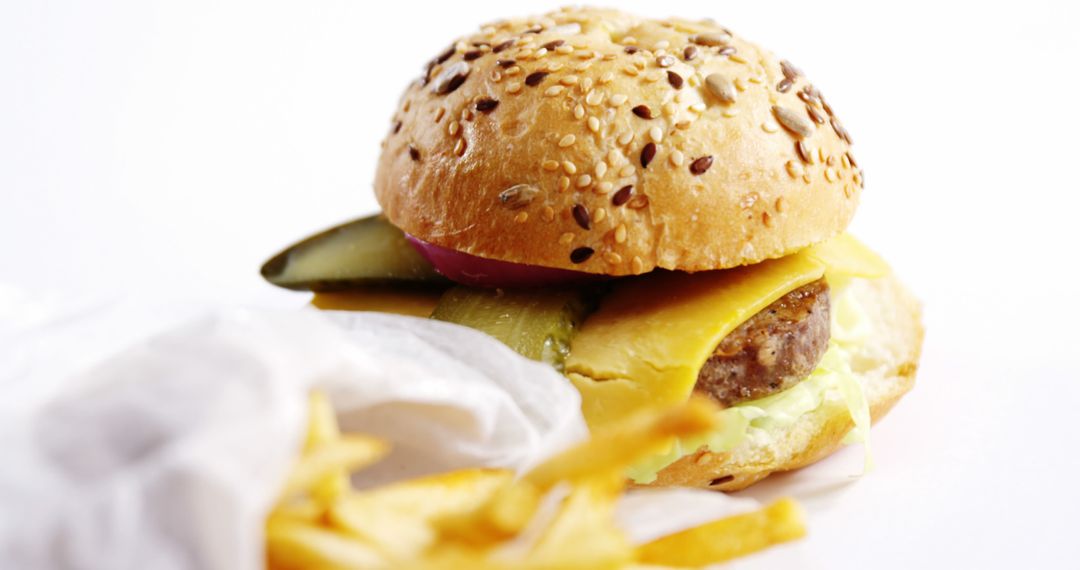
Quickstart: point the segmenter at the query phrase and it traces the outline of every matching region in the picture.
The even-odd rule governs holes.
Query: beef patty
[[[824,278],[788,293],[746,321],[720,342],[699,373],[695,391],[707,395],[726,406],[771,395],[792,386],[807,377],[813,370],[826,350],[830,334],[830,312],[829,289]]]

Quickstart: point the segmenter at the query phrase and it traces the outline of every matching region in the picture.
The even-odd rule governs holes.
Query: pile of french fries
[[[643,544],[633,545],[614,522],[614,506],[627,485],[623,472],[629,464],[665,448],[674,438],[699,436],[715,427],[715,408],[706,401],[692,400],[678,408],[644,412],[522,474],[502,469],[465,469],[360,491],[351,488],[350,473],[375,463],[389,451],[385,442],[364,435],[340,434],[332,407],[321,393],[311,395],[308,431],[304,449],[266,523],[267,564],[272,570],[401,568],[410,569],[611,569],[657,567],[698,567],[718,563],[805,535],[799,506],[785,498],[760,510],[715,521]]]

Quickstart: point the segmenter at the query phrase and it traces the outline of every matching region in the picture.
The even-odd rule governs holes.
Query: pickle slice
[[[403,232],[379,214],[346,223],[324,231],[289,247],[266,262],[261,269],[262,276],[272,284],[285,288],[320,292],[345,290],[380,285],[450,286],[450,282],[438,273],[407,241]]]
[[[584,289],[518,290],[484,289],[456,286],[444,292],[431,318],[467,326],[489,334],[524,356],[550,364],[561,372],[573,335],[584,320],[593,304]]]

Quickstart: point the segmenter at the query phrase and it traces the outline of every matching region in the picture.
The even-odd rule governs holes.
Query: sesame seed
[[[727,46],[720,49],[717,53],[719,56],[730,57],[731,60],[736,62],[745,64],[747,61],[741,57],[735,56],[737,49],[733,46]]]
[[[617,265],[622,263],[622,257],[617,252],[608,251],[603,255],[603,259],[608,263],[612,265]]]
[[[652,141],[656,143],[662,142],[663,136],[663,130],[658,126],[653,126],[649,131],[649,135]]]
[[[771,120],[766,120],[762,125],[763,130],[768,133],[776,133],[779,129],[779,125],[775,122]]]
[[[612,197],[612,204],[615,206],[623,206],[631,197],[633,189],[633,185],[626,185],[619,189]]]
[[[858,168],[858,165],[853,155],[849,152],[845,152],[845,155],[852,167]]]
[[[664,115],[669,116],[674,116],[678,110],[678,106],[673,102],[668,102],[662,108]]]
[[[557,39],[543,44],[543,48],[550,50],[554,50],[554,49],[564,45],[565,41],[561,39]]]
[[[569,175],[573,175],[577,173],[577,168],[575,164],[568,160],[562,161],[563,170]]]
[[[847,153],[843,154],[845,155],[841,155],[841,164],[845,169],[849,169],[851,166]]]
[[[705,80],[706,87],[709,92],[723,103],[728,104],[734,103],[736,99],[736,90],[735,86],[725,75],[718,73],[714,73],[707,76]]]
[[[572,134],[567,134],[560,139],[558,143],[558,147],[564,148],[568,147],[572,145],[576,142],[576,137]]]
[[[627,205],[630,209],[643,209],[648,205],[649,201],[647,196],[638,194],[640,195],[633,196]]]
[[[638,69],[632,65],[628,65],[623,68],[624,73],[631,76],[636,76],[640,73]]]
[[[439,64],[444,63],[448,59],[453,56],[456,51],[456,45],[452,45],[435,58],[434,62]]]
[[[515,60],[511,59],[500,59],[496,61],[496,65],[504,69],[508,68],[516,64]]]
[[[714,158],[710,155],[708,155],[695,159],[690,165],[690,172],[695,175],[700,175],[706,172],[712,166]]]
[[[835,166],[837,161],[835,156],[831,155],[827,157],[826,161],[825,161],[828,166]]]
[[[510,39],[505,41],[494,46],[491,50],[495,53],[499,53],[513,46],[515,41],[514,39]]]
[[[624,146],[628,144],[632,141],[634,137],[634,133],[631,131],[625,131],[618,137],[617,141],[619,144]]]
[[[614,166],[621,161],[621,154],[614,148],[609,151],[607,157],[607,161],[610,166]]]
[[[817,155],[820,161],[823,162],[825,161],[826,155],[824,148],[825,147],[819,147],[817,151]]]
[[[660,80],[662,76],[661,72],[658,70],[653,70],[649,72],[644,76],[645,81],[649,83],[654,83]]]
[[[534,87],[540,84],[548,74],[548,72],[542,71],[536,71],[526,76],[525,83],[527,86]]]
[[[554,171],[558,170],[559,166],[559,162],[554,160],[545,160],[542,164],[542,169],[549,171]]]
[[[588,91],[592,89],[594,82],[591,77],[585,77],[581,82],[581,89],[583,93]]]
[[[506,89],[507,93],[514,94],[519,93],[522,88],[522,84],[519,82],[513,82],[508,85]]]
[[[787,204],[786,200],[782,197],[778,197],[775,202],[774,205],[775,210],[779,213],[781,213],[786,210]]]
[[[485,113],[489,113],[495,109],[499,105],[499,101],[491,98],[484,98],[477,101],[475,107],[477,111]]]
[[[466,149],[466,144],[464,139],[459,138],[455,144],[454,151],[456,155],[461,156],[463,155]]]
[[[634,115],[644,119],[652,119],[653,117],[651,109],[646,105],[641,104],[636,106],[631,109]]]
[[[666,40],[662,40],[655,43],[653,47],[654,51],[666,49],[670,46],[670,42]]]
[[[638,52],[639,48],[635,46],[628,46],[624,47],[624,52],[628,54],[634,54]]]
[[[802,138],[806,138],[812,135],[814,131],[814,124],[807,119],[790,108],[779,106],[772,106],[773,113],[782,126],[794,134]]]
[[[693,104],[688,107],[691,111],[698,113],[704,112],[707,108],[705,104],[706,103],[698,102]]]
[[[771,215],[767,212],[762,212],[761,217],[763,225],[767,227],[772,227],[772,219]]]
[[[461,128],[461,125],[459,121],[451,121],[448,126],[448,134],[452,136],[456,136],[459,132]]]
[[[644,146],[640,156],[640,162],[643,168],[647,168],[648,164],[652,161],[655,156],[657,150],[656,143],[650,142]]]
[[[471,61],[476,59],[482,56],[484,52],[477,50],[473,50],[464,53],[462,57],[466,61]]]
[[[739,113],[739,109],[733,107],[729,107],[722,112],[722,116],[729,118],[736,117]]]
[[[549,62],[545,65],[544,69],[550,73],[556,72],[563,69],[564,65],[560,62]]]
[[[402,126],[402,122],[400,121],[396,121],[392,128],[392,134],[397,134],[400,130]],[[443,110],[440,106],[439,110],[441,111]],[[438,118],[436,118],[436,122],[438,122]]]
[[[499,203],[511,209],[517,209],[527,206],[536,196],[541,190],[535,186],[524,184],[518,184],[499,192]]]
[[[778,83],[776,87],[777,91],[781,93],[785,93],[790,90],[794,83],[792,79],[786,77]]]
[[[578,179],[576,185],[579,188],[585,188],[592,184],[592,176],[588,174],[582,174]]]
[[[621,178],[627,178],[633,175],[635,171],[633,164],[629,163],[623,165],[618,173]]]
[[[555,212],[553,208],[549,206],[545,206],[541,211],[541,215],[542,219],[546,222],[550,222],[554,221],[555,217]]]
[[[676,62],[675,58],[669,55],[663,55],[656,58],[656,64],[662,68],[666,68],[672,66]]]
[[[573,250],[570,255],[571,262],[575,264],[579,264],[587,261],[594,253],[594,249],[587,247],[580,247]]]
[[[572,216],[577,223],[582,229],[589,230],[590,228],[590,217],[588,209],[583,205],[577,204],[572,207]]]
[[[676,123],[675,122],[675,127],[678,129],[682,130],[686,130],[690,128],[691,124],[692,123],[688,120],[683,120]]]
[[[550,97],[557,96],[562,93],[566,89],[560,85],[554,85],[549,87],[544,91],[544,95]]]
[[[746,82],[741,78],[737,78],[734,82],[735,87],[738,92],[746,91],[747,87]]]
[[[618,93],[613,95],[608,98],[609,103],[613,106],[620,106],[625,103],[628,99],[627,95],[622,93]]]
[[[418,162],[420,161],[420,154],[419,150],[412,145],[408,145],[408,152],[412,160]]]
[[[627,228],[625,224],[621,223],[615,228],[614,237],[615,242],[620,244],[625,242],[627,237]]]
[[[594,171],[597,178],[602,178],[606,173],[608,169],[607,163],[601,161],[596,164]]]
[[[611,72],[606,72],[600,77],[599,82],[601,84],[606,84],[611,82],[614,78],[614,74]]]
[[[491,76],[492,80],[492,81],[497,83],[502,81],[503,77],[502,73],[498,70],[492,70]]]
[[[515,65],[506,70],[505,74],[508,76],[516,76],[522,72],[522,67]]]
[[[830,182],[834,182],[838,180],[838,176],[835,169],[831,167],[826,168],[824,173],[826,180]]]
[[[574,234],[570,232],[566,232],[561,235],[558,241],[560,245],[568,245],[572,242],[574,238]]]
[[[538,59],[544,57],[549,51],[547,48],[543,47],[539,48],[534,54],[534,59]]]
[[[667,71],[667,77],[669,84],[676,89],[681,89],[684,83],[682,76],[677,73],[673,71]]]
[[[565,192],[569,188],[570,184],[570,180],[568,176],[561,176],[559,181],[559,185],[558,187],[560,192]]]
[[[566,55],[572,53],[575,49],[571,46],[567,45],[563,45],[557,47],[554,51],[562,55]]]
[[[815,123],[820,124],[824,124],[827,120],[825,115],[824,115],[813,106],[807,103],[806,108],[808,115]]]
[[[575,85],[579,82],[579,77],[575,75],[567,75],[560,78],[560,83],[566,86],[570,86]]]
[[[793,178],[799,178],[804,174],[804,170],[801,163],[797,162],[793,160],[786,161],[785,167],[788,174]]]
[[[598,184],[595,188],[595,192],[602,195],[610,192],[613,188],[613,183],[605,181]]]
[[[600,224],[605,218],[606,220],[607,211],[601,208],[594,211],[592,215],[592,220],[593,224]]]
[[[669,160],[673,166],[678,167],[682,166],[684,162],[684,156],[682,152],[678,150],[673,150],[669,156]]]
[[[586,97],[585,101],[588,105],[592,106],[596,106],[601,104],[603,100],[604,96],[602,92],[596,91],[591,91]]]

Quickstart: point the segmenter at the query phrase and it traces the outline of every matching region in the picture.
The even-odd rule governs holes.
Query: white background
[[[761,496],[796,492],[810,511],[810,537],[742,563],[740,567],[854,568],[1068,566],[1076,565],[1077,435],[1080,389],[1076,254],[1080,200],[1080,101],[1075,2],[823,2],[684,2],[619,2],[625,9],[653,16],[711,17],[793,61],[821,88],[853,134],[868,184],[852,230],[884,255],[925,302],[928,333],[917,389],[873,432],[877,470],[843,485],[825,475],[860,458],[853,448],[820,466],[758,487]],[[33,320],[30,298],[90,304],[103,300],[206,301],[299,307],[307,298],[263,285],[256,270],[264,258],[303,234],[377,209],[370,190],[378,147],[400,92],[437,50],[487,19],[546,11],[548,2],[404,2],[314,1],[49,2],[6,0],[0,11],[0,319]]]

